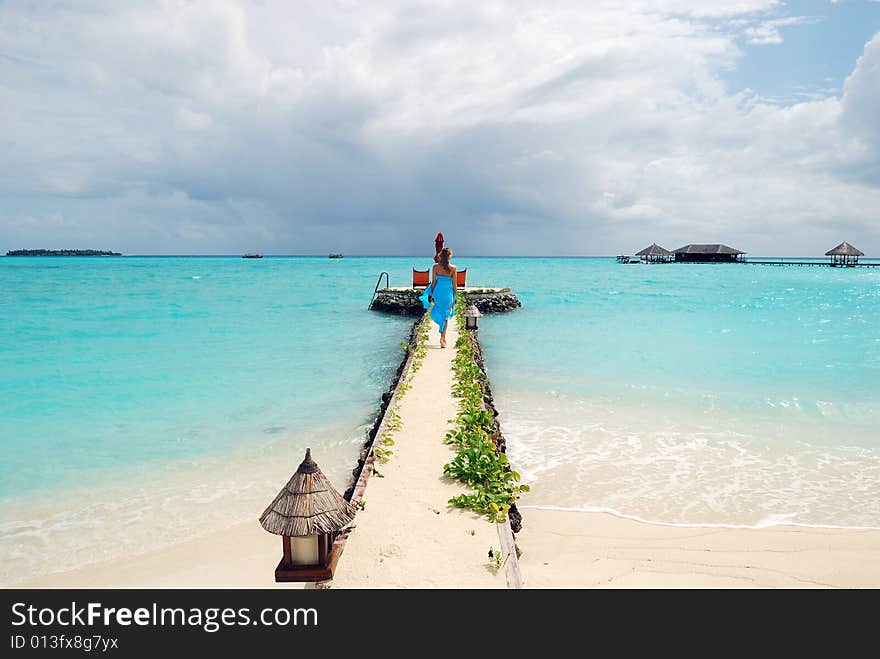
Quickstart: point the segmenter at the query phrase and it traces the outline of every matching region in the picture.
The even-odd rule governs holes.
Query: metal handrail
[[[388,272],[383,271],[379,273],[373,295],[370,302],[368,309],[371,309],[379,288],[383,276],[384,274],[386,283],[385,288],[390,288],[390,281]]]

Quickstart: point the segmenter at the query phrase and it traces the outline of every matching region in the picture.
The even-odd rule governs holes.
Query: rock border
[[[370,310],[400,315],[421,316],[424,312],[423,304],[419,298],[420,291],[416,290],[386,288],[378,291],[370,306]],[[467,302],[474,304],[481,313],[493,313],[506,312],[522,307],[521,303],[513,292],[508,289],[496,291],[480,289],[462,292]]]
[[[352,470],[349,484],[343,496],[347,501],[352,501],[361,495],[366,485],[366,481],[373,470],[373,451],[375,440],[380,434],[381,427],[385,421],[387,411],[396,395],[399,386],[404,380],[410,369],[415,351],[418,346],[419,330],[422,321],[421,317],[412,324],[405,354],[387,391],[381,395],[381,401],[372,426],[368,432],[360,452],[357,464]]]

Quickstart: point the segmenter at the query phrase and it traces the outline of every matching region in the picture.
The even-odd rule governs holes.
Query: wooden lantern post
[[[464,313],[466,330],[472,331],[476,331],[478,327],[477,319],[483,315],[474,304],[470,304]]]
[[[283,555],[275,571],[276,582],[307,581],[320,581],[332,578],[341,550],[336,540],[339,532],[351,522],[355,515],[356,508],[338,493],[313,460],[307,448],[304,460],[288,482],[260,517],[260,522],[265,530],[282,537]]]

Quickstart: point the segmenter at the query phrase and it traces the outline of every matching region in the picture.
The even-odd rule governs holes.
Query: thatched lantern
[[[478,329],[477,324],[477,319],[483,315],[474,304],[470,304],[464,312],[465,324],[466,330],[474,331]]]
[[[335,541],[339,532],[351,522],[357,509],[338,493],[310,456],[310,449],[306,449],[305,458],[288,482],[260,517],[260,522],[264,529],[283,538],[283,556],[275,571],[275,581],[319,581],[332,578],[341,549]]]

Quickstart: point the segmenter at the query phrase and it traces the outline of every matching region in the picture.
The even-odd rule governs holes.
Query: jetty
[[[376,311],[416,317],[404,361],[388,396],[383,396],[383,409],[355,472],[356,482],[345,495],[359,510],[352,529],[340,539],[342,555],[328,587],[413,587],[518,588],[522,586],[514,533],[520,529],[522,519],[515,505],[494,522],[468,508],[452,506],[451,500],[474,490],[444,472],[444,466],[454,461],[460,449],[448,441],[461,411],[460,384],[453,367],[462,345],[467,347],[475,365],[485,377],[475,324],[467,329],[481,313],[503,312],[522,306],[509,288],[468,286],[459,280],[459,311],[468,308],[448,321],[447,348],[439,347],[439,331],[419,299],[427,284],[424,271],[414,271],[412,287],[391,286],[386,271],[379,275],[369,308]],[[486,391],[479,405],[491,419],[495,444],[488,444],[490,452],[506,464],[505,447],[497,424],[486,377]]]
[[[487,551],[501,546],[498,527],[470,511],[451,507],[448,500],[467,489],[461,483],[443,474],[443,466],[454,458],[455,450],[443,441],[458,410],[458,403],[452,394],[454,379],[452,365],[458,333],[453,319],[447,332],[448,348],[440,348],[436,325],[425,326],[429,336],[419,368],[415,371],[413,357],[408,360],[401,382],[406,383],[405,392],[398,384],[373,445],[380,448],[382,435],[393,427],[393,453],[385,463],[376,456],[375,448],[370,452],[352,499],[360,508],[331,583],[333,588],[361,587],[394,588],[404,587],[427,588],[504,588],[508,585],[504,570],[489,570]]]
[[[859,258],[865,256],[861,250],[844,241],[835,247],[826,252],[825,256],[830,256],[830,261],[824,261],[814,260],[808,261],[793,259],[771,259],[749,260],[744,262],[759,265],[770,265],[774,266],[785,265],[808,266],[853,267],[880,267],[880,262],[865,263],[859,262]]]
[[[382,272],[379,277],[369,306],[370,310],[409,316],[420,316],[425,312],[423,304],[419,298],[425,287],[392,287],[387,284],[387,273]],[[493,313],[513,310],[522,306],[516,295],[509,288],[476,286],[472,287],[459,286],[459,292],[464,293],[468,303],[474,304],[481,313]],[[381,287],[384,275],[386,285]]]
[[[788,260],[781,258],[776,260],[772,259],[753,260],[749,259],[741,262],[743,263],[754,265],[781,266],[809,266],[832,267],[880,267],[880,262],[864,263],[832,263],[819,261]]]

